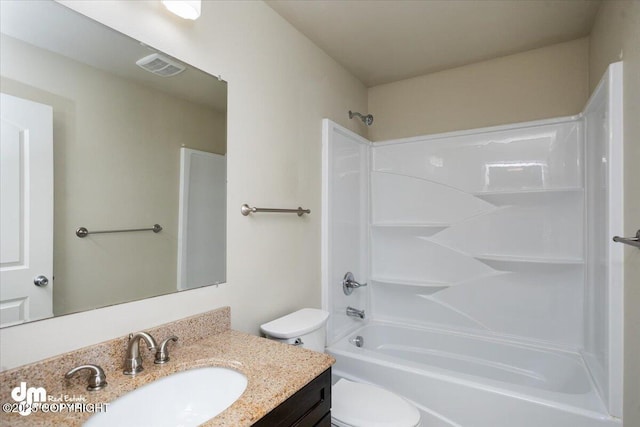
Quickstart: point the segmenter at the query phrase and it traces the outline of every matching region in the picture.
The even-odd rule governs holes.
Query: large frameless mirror
[[[0,327],[131,301],[226,281],[226,83],[219,79],[77,13],[53,1],[1,1],[0,90],[2,94],[1,186]]]

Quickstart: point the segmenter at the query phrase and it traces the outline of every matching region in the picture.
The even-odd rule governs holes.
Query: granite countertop
[[[196,367],[217,366],[235,369],[247,377],[247,388],[238,400],[217,416],[202,425],[207,426],[226,426],[233,427],[250,426],[335,363],[331,356],[232,330],[226,329],[175,347],[169,346],[171,360],[166,365],[153,364],[153,356],[144,349],[143,356],[144,371],[134,377],[122,375],[121,358],[104,368],[107,377],[108,387],[95,393],[86,391],[87,372],[71,380],[59,380],[45,384],[48,397],[69,396],[70,401],[77,397],[85,404],[96,404],[108,403],[128,392],[152,381],[173,373]],[[76,412],[55,414],[35,412],[27,416],[2,412],[0,416],[0,423],[4,426],[79,426],[90,417],[91,413]],[[31,375],[27,375],[27,367],[0,373],[1,388],[0,393],[1,403],[13,402],[9,390],[19,384],[20,380],[27,381],[27,386],[43,386],[42,382],[46,382],[46,373],[39,382]],[[57,370],[55,375],[62,379],[67,368],[59,360],[40,362],[58,365],[47,368]],[[83,363],[92,363],[90,359]],[[141,349],[146,346],[141,343]]]

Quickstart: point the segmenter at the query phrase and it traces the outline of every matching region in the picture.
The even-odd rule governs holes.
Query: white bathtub
[[[380,385],[401,395],[414,403],[423,413],[423,426],[502,427],[599,427],[621,426],[620,421],[608,415],[582,359],[580,354],[510,343],[495,339],[433,329],[408,327],[378,322],[371,322],[326,349],[338,360],[333,369],[334,376]],[[363,336],[364,344],[360,349],[349,341],[358,335]]]

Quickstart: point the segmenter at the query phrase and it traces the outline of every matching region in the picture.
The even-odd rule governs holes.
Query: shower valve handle
[[[354,276],[351,272],[347,272],[344,277],[342,283],[343,287],[343,291],[345,295],[350,295],[353,291],[355,289],[362,287],[367,286],[367,283],[360,283],[354,280]]]

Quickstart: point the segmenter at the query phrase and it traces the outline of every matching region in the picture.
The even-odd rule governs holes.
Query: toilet
[[[376,386],[341,379],[332,386],[332,394],[331,425],[341,427],[415,427],[420,426],[420,413],[417,408],[399,396],[387,390]],[[320,352],[324,352],[326,333],[326,323],[329,316],[328,312],[317,309],[305,308],[272,321],[261,325],[261,331],[270,339]]]

